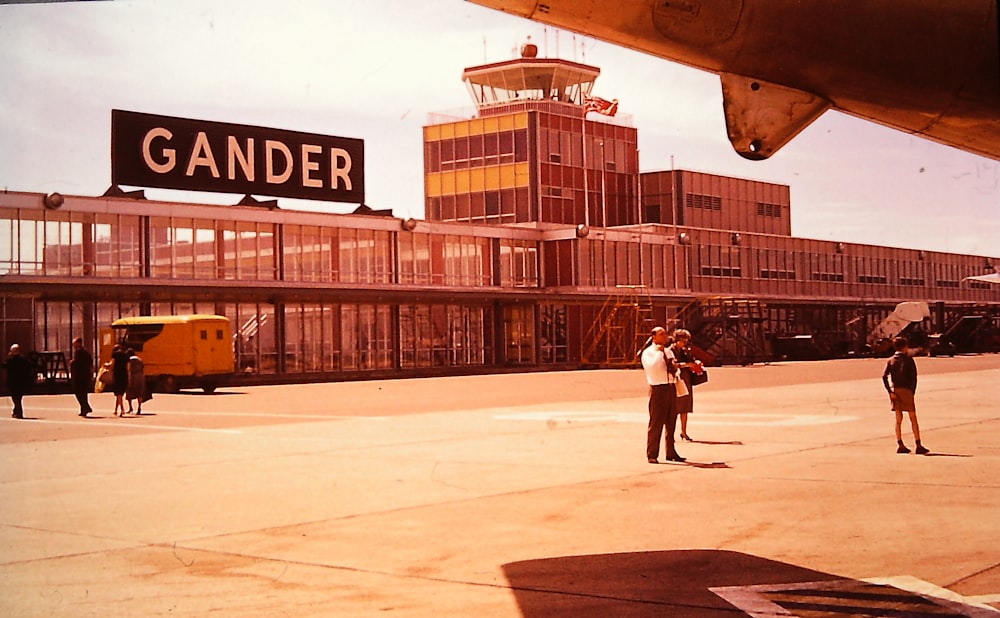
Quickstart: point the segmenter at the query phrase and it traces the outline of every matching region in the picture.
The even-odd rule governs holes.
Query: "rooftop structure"
[[[594,82],[601,72],[598,68],[561,59],[537,58],[537,46],[529,43],[522,46],[520,58],[508,61],[466,68],[463,73],[463,78],[481,116],[489,115],[494,108],[511,103],[530,101],[554,101],[583,107],[590,95]]]

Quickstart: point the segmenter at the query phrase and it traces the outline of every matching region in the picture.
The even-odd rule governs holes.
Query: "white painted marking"
[[[765,597],[765,593],[773,592],[814,590],[819,591],[854,590],[860,582],[894,588],[912,594],[916,597],[928,600],[943,609],[949,610],[954,615],[969,618],[994,618],[997,614],[997,610],[930,583],[911,576],[897,576],[855,580],[837,580],[783,584],[772,584],[718,587],[708,589],[753,618],[768,618],[791,617],[796,615]],[[829,615],[856,615],[854,607],[864,600],[854,599],[851,604],[845,605],[843,611],[830,610]],[[905,603],[905,599],[901,598],[901,602]]]
[[[1000,613],[1000,611],[986,604],[1000,601],[1000,594],[967,597],[913,576],[889,576],[885,577],[866,578],[861,581],[881,585],[887,585],[916,594],[934,597],[965,605],[970,605],[980,610],[991,612]],[[975,616],[982,615],[976,612]]]
[[[860,417],[799,414],[772,414],[760,413],[716,414],[700,412],[694,415],[698,426],[756,426],[769,427],[814,426],[856,421]],[[604,411],[537,411],[494,415],[496,420],[512,420],[546,422],[606,422],[647,424],[648,420],[648,413]]]
[[[100,424],[101,428],[140,429],[217,433],[241,434],[243,430],[235,429],[222,429],[187,427],[153,424],[142,424],[142,417],[132,417],[119,420],[124,422],[100,422],[104,421],[119,421],[114,417],[91,417],[87,419],[71,420],[61,420],[32,418],[16,419],[20,423],[28,423],[62,425],[88,423]]]
[[[173,410],[158,408],[147,412],[143,416],[199,416],[269,418],[290,420],[295,419],[315,419],[320,420],[329,419],[372,420],[385,421],[391,418],[382,416],[365,416],[322,414],[301,414],[289,413],[285,414],[269,412],[226,412],[204,411]],[[79,412],[79,407],[41,407],[33,406],[25,412],[30,415],[37,412],[47,412],[71,415],[75,418]],[[93,413],[99,416],[91,416],[90,420],[106,418],[114,418],[111,413],[96,409]]]

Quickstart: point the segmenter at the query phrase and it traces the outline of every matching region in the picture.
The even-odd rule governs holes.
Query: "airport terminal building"
[[[118,180],[104,197],[0,192],[0,339],[35,352],[69,352],[71,339],[82,335],[89,349],[97,349],[99,329],[124,316],[218,313],[232,320],[238,381],[261,382],[359,379],[628,364],[652,324],[684,325],[709,361],[745,363],[798,355],[835,356],[867,351],[877,324],[902,301],[924,301],[933,309],[923,328],[943,333],[967,316],[977,316],[977,345],[990,350],[1000,318],[1000,286],[966,278],[996,272],[1000,258],[793,238],[789,186],[681,170],[640,173],[636,129],[614,113],[617,104],[589,96],[599,69],[565,60],[536,58],[529,53],[518,59],[466,69],[464,78],[478,109],[474,118],[437,117],[424,131],[425,220],[400,219],[357,203],[352,215],[286,210],[274,202],[256,202],[249,194],[276,195],[246,187],[247,198],[232,206],[152,201],[119,186],[161,186]],[[300,160],[287,166],[309,188],[328,170],[327,183],[351,186],[350,163],[363,170],[357,144],[302,144]],[[250,147],[228,160],[229,176],[252,177]],[[195,141],[187,170],[212,169],[209,145]],[[145,132],[145,148],[182,131]],[[256,143],[228,124],[230,155],[236,143]],[[166,163],[146,157],[152,168]]]

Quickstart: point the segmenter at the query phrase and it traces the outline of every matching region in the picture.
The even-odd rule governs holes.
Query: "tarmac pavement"
[[[884,359],[866,359],[712,368],[710,383],[697,387],[689,432],[697,441],[677,443],[688,463],[650,465],[645,460],[646,390],[641,371],[605,370],[257,387],[155,396],[140,417],[112,417],[112,395],[92,395],[96,418],[79,418],[72,395],[27,397],[26,421],[0,418],[0,614],[7,616],[675,616],[701,618],[755,616],[1000,616],[1000,592],[1000,356],[917,358],[920,375],[917,402],[927,456],[896,455],[892,416],[880,379]]]

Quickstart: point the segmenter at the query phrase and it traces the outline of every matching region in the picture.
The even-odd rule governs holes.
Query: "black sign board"
[[[364,141],[359,139],[337,137],[251,126],[171,117],[112,109],[112,185],[119,185],[283,197],[363,204],[364,200]]]

